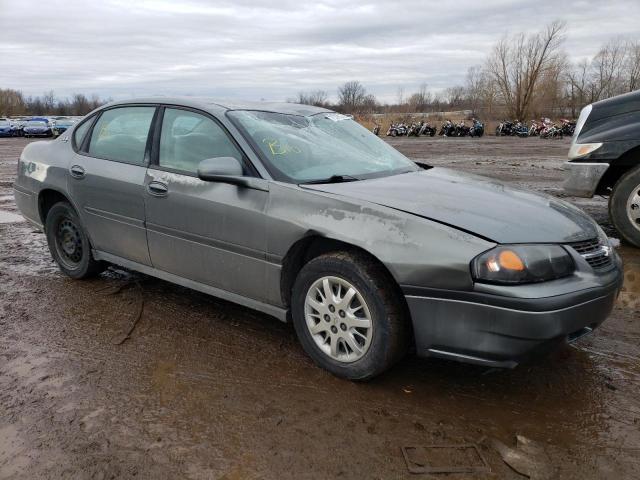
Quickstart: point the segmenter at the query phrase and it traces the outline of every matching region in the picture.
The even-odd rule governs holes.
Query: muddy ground
[[[159,280],[114,269],[91,281],[73,281],[62,276],[50,258],[43,235],[13,216],[0,213],[0,478],[147,478],[160,479],[345,478],[427,478],[409,474],[400,447],[477,442],[492,473],[433,476],[429,478],[523,478],[504,463],[494,441],[513,447],[519,434],[533,441],[538,449],[521,470],[536,468],[537,478],[637,478],[640,465],[640,254],[625,245],[620,250],[625,262],[625,288],[610,319],[591,336],[532,363],[512,370],[495,370],[443,361],[408,358],[384,376],[365,384],[342,381],[315,367],[298,346],[292,327],[264,315]],[[498,178],[516,185],[558,195],[568,141],[488,137],[481,139],[396,139],[393,144],[414,159]],[[11,186],[24,139],[0,139],[0,211],[16,213]],[[605,199],[580,200],[569,198],[590,213],[615,237],[615,231],[608,225]],[[114,341],[125,332],[141,307],[142,316],[130,339],[117,346]],[[460,464],[478,460],[447,452],[442,461]]]

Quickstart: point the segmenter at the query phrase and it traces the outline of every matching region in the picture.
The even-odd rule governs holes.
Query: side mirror
[[[204,181],[225,183],[257,190],[265,191],[269,190],[267,181],[259,178],[243,176],[243,167],[240,161],[233,157],[217,157],[203,160],[198,164],[197,174],[198,178]]]
[[[200,179],[206,181],[221,181],[220,177],[237,176],[242,176],[243,170],[241,163],[235,157],[218,157],[214,158],[206,159],[200,162],[198,166],[197,174]]]

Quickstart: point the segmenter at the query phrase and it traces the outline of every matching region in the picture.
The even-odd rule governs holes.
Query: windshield
[[[277,180],[299,183],[318,181],[335,176],[351,177],[355,179],[371,178],[418,170],[416,164],[348,117],[337,113],[327,112],[307,117],[296,115],[256,111],[232,111],[227,114],[234,122],[253,142],[258,149],[270,172]]]
[[[37,127],[45,127],[47,126],[45,122],[41,121],[29,121],[25,124],[28,126]]]
[[[0,120],[0,126],[7,126],[11,124],[8,121],[4,120]]]

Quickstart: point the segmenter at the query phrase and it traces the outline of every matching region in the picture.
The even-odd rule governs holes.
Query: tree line
[[[46,92],[41,96],[31,96],[25,97],[21,91],[12,89],[0,89],[0,115],[7,116],[30,115],[81,116],[110,101],[110,99],[102,99],[97,95],[93,95],[89,97],[81,93],[76,93],[67,98],[62,99],[56,97],[53,91]]]
[[[542,116],[565,116],[576,117],[582,107],[590,103],[640,88],[640,41],[615,38],[603,45],[591,59],[574,63],[570,62],[564,48],[566,24],[557,20],[536,33],[505,35],[494,45],[482,64],[471,66],[468,70],[464,84],[452,86],[437,94],[432,94],[424,83],[415,92],[405,95],[404,89],[398,89],[396,103],[381,104],[359,81],[349,81],[337,89],[337,103],[331,104],[327,91],[300,92],[293,102],[333,108],[345,113],[361,114],[374,113],[407,113],[470,110],[476,115],[488,119],[510,118],[524,121]]]

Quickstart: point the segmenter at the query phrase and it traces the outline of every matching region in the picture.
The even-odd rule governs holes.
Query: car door
[[[196,175],[198,165],[203,159],[219,157],[234,157],[243,163],[246,175],[253,176],[251,167],[237,144],[218,121],[204,112],[174,107],[165,107],[161,113],[162,121],[156,128],[153,161],[147,172],[146,185],[146,223],[150,256],[154,268],[230,292],[258,300],[264,299],[266,262],[266,220],[265,211],[268,200],[268,191],[263,190],[216,182],[201,181]]]
[[[157,107],[153,105],[127,106],[106,109],[102,111],[90,130],[85,136],[70,164],[68,188],[89,234],[93,247],[97,250],[143,264],[150,265],[145,226],[144,184],[150,149],[149,135]]]

